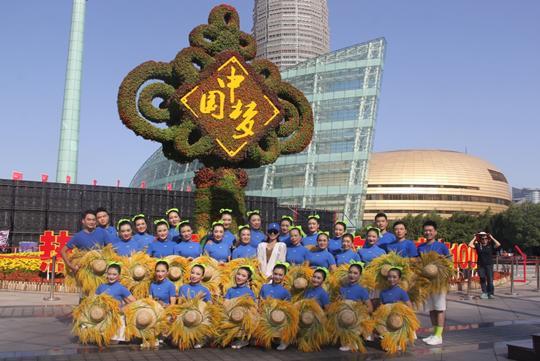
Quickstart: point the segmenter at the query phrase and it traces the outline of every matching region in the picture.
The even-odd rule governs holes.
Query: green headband
[[[299,225],[295,226],[293,226],[289,228],[289,233],[290,231],[295,229],[299,231],[300,235],[303,237],[307,236],[306,235],[303,230],[301,226]]]
[[[122,265],[122,263],[120,262],[114,261],[112,261],[107,264],[107,268],[109,268],[111,266],[115,265],[121,267]]]
[[[252,211],[248,211],[247,210],[246,215],[248,218],[252,215],[260,215],[260,210],[250,210]]]
[[[167,259],[161,258],[156,260],[156,264],[160,262],[167,263],[165,264],[170,265],[170,263]]]
[[[290,263],[286,262],[283,262],[279,261],[275,263],[275,267],[276,266],[280,265],[285,267],[286,270],[288,270],[290,266]]]
[[[170,208],[172,209],[168,209],[165,213],[166,217],[167,216],[172,212],[175,212],[179,214],[180,214],[180,212],[178,208]]]
[[[178,229],[184,225],[190,225],[190,221],[188,220],[184,220],[180,222],[177,226]]]
[[[158,226],[160,224],[166,224],[168,227],[169,225],[168,221],[162,218],[157,220],[156,220],[153,222],[155,226]]]
[[[204,264],[200,263],[196,263],[192,265],[191,268],[191,269],[197,266],[203,268],[203,272],[204,271],[206,270],[206,266]]]
[[[232,213],[232,209],[225,208],[221,208],[219,212],[220,214],[229,213],[229,214]]]
[[[326,235],[329,239],[330,235],[328,231],[319,231],[317,239],[318,238],[319,238],[320,235]]]
[[[308,221],[310,219],[316,219],[317,221],[320,220],[320,216],[317,214],[312,214],[307,217]]]
[[[250,265],[246,264],[239,266],[239,269],[244,268],[246,268],[250,270],[252,276],[253,275],[255,274],[255,272],[254,268]]]
[[[329,274],[329,270],[325,267],[318,267],[314,270],[317,271],[321,271],[325,274],[325,278],[327,278]]]
[[[393,269],[397,269],[401,272],[403,272],[403,268],[402,266],[392,265],[390,269],[390,270]]]
[[[367,234],[369,231],[373,231],[372,230],[376,232],[379,238],[380,236],[380,229],[379,229],[375,227],[367,227],[366,232]]]
[[[144,219],[146,218],[144,214],[140,213],[142,214],[138,214],[132,217],[132,221],[134,222],[138,219]]]
[[[281,218],[282,222],[284,220],[288,220],[292,223],[290,224],[294,224],[294,221],[293,217],[287,215],[283,215]]]
[[[121,225],[126,224],[130,224],[131,226],[131,221],[129,219],[123,218],[124,219],[120,219],[117,223],[117,228],[118,232],[119,230],[121,226]]]
[[[334,225],[334,226],[339,224],[343,225],[346,230],[347,226],[346,224],[343,220],[339,220],[335,222]]]
[[[365,264],[366,263],[359,261],[354,261],[356,260],[351,259],[349,263],[351,267],[352,266],[355,265],[359,266],[363,271]]]
[[[213,229],[216,225],[220,225],[222,226],[224,225],[223,221],[219,220],[220,221],[216,221],[212,222],[211,226]]]
[[[239,233],[244,229],[249,229],[250,231],[250,226],[248,225],[242,225],[238,227],[238,231]]]

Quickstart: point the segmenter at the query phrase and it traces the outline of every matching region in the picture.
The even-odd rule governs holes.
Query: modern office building
[[[301,62],[329,52],[330,50],[329,40],[328,9],[326,0],[255,0],[253,15],[253,34],[257,42],[257,57],[269,59],[281,68],[295,65]]]
[[[249,178],[247,194],[254,195],[277,197],[281,204],[297,205],[302,207],[335,210],[352,226],[359,226],[366,192],[366,180],[373,139],[381,82],[386,44],[384,39],[380,38],[329,53],[282,70],[282,78],[299,88],[310,102],[314,111],[315,128],[311,144],[302,153],[280,157],[274,164],[262,168],[248,170]],[[193,171],[199,168],[198,162],[180,164],[167,160],[159,149],[146,161],[133,178],[131,186],[137,187],[144,181],[147,187],[164,189],[168,183],[172,183],[174,189],[186,189],[192,186]]]
[[[512,198],[513,202],[517,203],[530,202],[536,204],[540,203],[540,188],[512,188]]]
[[[435,212],[447,218],[456,212],[479,214],[489,209],[494,213],[506,210],[511,203],[512,199],[510,188],[506,178],[502,172],[492,164],[482,159],[463,153],[444,150],[400,150],[376,153],[372,155],[369,168],[367,192],[364,214],[364,221],[371,222],[377,212],[385,212],[391,220],[402,218],[408,214],[418,214]]]

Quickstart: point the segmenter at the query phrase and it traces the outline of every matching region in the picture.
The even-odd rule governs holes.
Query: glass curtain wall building
[[[282,78],[299,88],[310,102],[314,111],[315,128],[312,142],[302,153],[280,157],[274,164],[261,168],[248,170],[249,180],[247,195],[276,197],[281,205],[293,205],[305,208],[329,209],[339,212],[345,221],[353,227],[360,227],[366,193],[368,165],[372,148],[382,76],[386,43],[382,37],[371,41],[335,51],[303,62],[282,71]],[[189,190],[192,186],[193,171],[199,168],[199,163],[179,164],[166,160],[160,148],[147,160],[133,178],[131,186],[138,187],[144,181],[147,187],[163,189],[171,182],[174,189]]]

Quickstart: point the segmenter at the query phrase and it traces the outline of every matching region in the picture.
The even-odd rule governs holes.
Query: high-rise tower
[[[71,28],[65,85],[63,109],[62,117],[56,179],[57,182],[66,182],[68,175],[74,184],[77,180],[79,129],[80,107],[80,96],[82,69],[84,26],[86,0],[73,0],[73,4]]]
[[[305,60],[317,57],[330,51],[327,0],[255,0],[253,15],[253,34],[257,42],[257,57],[269,59],[281,68],[295,65]]]

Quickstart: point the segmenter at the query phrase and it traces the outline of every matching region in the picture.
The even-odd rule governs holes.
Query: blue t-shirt
[[[204,253],[213,258],[217,260],[217,261],[228,262],[229,259],[227,258],[231,256],[231,248],[229,244],[223,240],[217,243],[213,242],[206,244],[204,248]]]
[[[195,298],[198,294],[203,294],[203,299],[206,303],[207,302],[211,301],[211,295],[209,290],[205,287],[200,284],[193,285],[189,284],[183,284],[179,289],[179,297],[183,297],[189,299]]]
[[[387,251],[390,252],[394,252],[401,256],[402,257],[407,257],[409,258],[418,256],[418,252],[416,246],[412,240],[404,240],[402,241],[397,241],[393,243],[387,245]]]
[[[291,293],[281,285],[270,284],[266,284],[262,286],[260,293],[260,298],[263,299],[269,298],[273,298],[281,300],[291,300]]]
[[[170,304],[170,297],[176,297],[176,289],[174,284],[168,279],[164,279],[164,280],[158,283],[157,281],[152,282],[150,286],[150,296],[155,299],[161,301],[165,304]]]
[[[304,236],[301,242],[303,246],[317,246],[317,244],[318,232]]]
[[[151,256],[152,257],[158,258],[162,258],[173,254],[173,251],[175,244],[174,242],[167,240],[164,241],[160,240],[156,240],[149,245],[147,249],[147,254]]]
[[[200,244],[196,242],[182,240],[176,244],[175,245],[173,249],[173,254],[188,258],[196,258],[200,256],[201,254]]]
[[[432,251],[436,252],[441,255],[448,257],[450,253],[447,246],[443,243],[438,241],[434,241],[434,242],[430,244],[426,243],[428,242],[420,244],[417,249],[419,254],[420,253],[426,253]]]
[[[278,241],[285,243],[287,246],[291,245],[290,236],[289,234],[280,234],[278,238]]]
[[[286,257],[286,261],[291,264],[296,264],[294,265],[303,264],[308,258],[308,252],[309,252],[305,247],[300,244],[293,246],[292,245],[287,247]]]
[[[137,233],[132,237],[137,241],[138,241],[142,249],[149,246],[149,244],[153,242],[155,239],[156,238],[152,235],[147,233]]]
[[[179,232],[177,228],[175,227],[169,226],[169,229],[167,239],[169,241],[175,242],[175,243],[179,241]]]
[[[253,258],[257,256],[257,250],[249,244],[245,245],[246,244],[240,244],[239,246],[232,251],[232,259],[243,258]]]
[[[307,259],[309,262],[310,267],[314,268],[319,267],[324,267],[329,269],[331,265],[335,265],[336,263],[334,256],[326,249],[322,250],[308,251],[307,255]]]
[[[340,294],[342,298],[346,300],[361,301],[365,301],[369,299],[369,294],[367,290],[363,287],[358,284],[349,285],[351,284],[341,287],[340,290]]]
[[[236,241],[236,237],[235,236],[231,231],[227,230],[225,230],[224,234],[223,241],[229,245],[229,248],[231,248],[235,245]]]
[[[120,238],[118,235],[116,228],[110,225],[106,227],[97,227],[103,229],[107,234],[109,239],[109,243],[113,243],[121,239]]]
[[[391,287],[380,292],[380,299],[382,304],[389,304],[399,302],[406,302],[410,300],[408,294],[402,289],[398,286],[396,286],[398,285]]]
[[[129,256],[134,253],[138,252],[142,250],[140,243],[133,238],[131,238],[131,239],[127,241],[123,240],[117,240],[117,241],[113,243],[113,248],[118,255],[123,256]]]
[[[327,292],[320,286],[318,287],[310,287],[306,290],[304,294],[304,298],[309,299],[315,299],[319,304],[322,308],[329,304],[329,296]]]
[[[342,238],[340,237],[334,237],[329,240],[328,247],[329,252],[335,255],[341,251],[342,245]]]
[[[335,255],[336,264],[339,266],[339,265],[346,264],[350,263],[351,260],[357,261],[361,261],[359,256],[358,253],[354,252],[354,251],[350,249],[348,250],[344,250],[338,251]]]
[[[103,228],[97,228],[90,233],[84,230],[82,230],[74,234],[72,238],[67,242],[66,246],[70,249],[77,248],[81,250],[89,250],[97,248],[101,248],[110,243],[109,236]]]
[[[396,240],[396,238],[394,234],[388,231],[382,235],[377,242],[376,245],[386,251],[387,248],[386,248],[388,244],[394,243]]]
[[[244,295],[248,295],[254,299],[255,301],[256,297],[253,291],[247,286],[243,286],[237,287],[239,286],[235,286],[228,289],[225,295],[225,299],[231,299],[243,296]]]
[[[386,254],[385,250],[384,250],[376,245],[372,246],[367,245],[357,250],[361,261],[366,263],[367,264],[371,262],[374,259],[382,255]]]
[[[95,294],[98,295],[105,293],[111,296],[121,303],[123,302],[123,300],[131,295],[130,291],[123,285],[119,281],[112,283],[105,283],[100,285],[96,290]]]
[[[250,245],[256,249],[261,242],[266,240],[266,236],[262,231],[251,228],[251,232]]]

